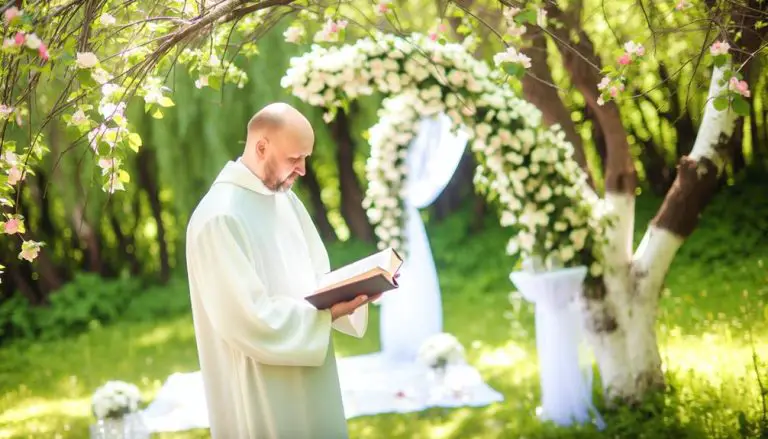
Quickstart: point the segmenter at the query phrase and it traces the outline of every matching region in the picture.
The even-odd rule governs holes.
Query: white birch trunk
[[[658,387],[664,383],[656,334],[656,323],[659,299],[665,277],[677,251],[687,237],[665,228],[664,224],[652,224],[648,229],[634,256],[631,255],[634,214],[634,195],[608,193],[605,197],[618,221],[607,231],[609,244],[605,250],[606,268],[603,278],[607,293],[603,301],[582,299],[586,337],[592,345],[601,374],[607,400],[640,401],[648,390]],[[723,68],[714,68],[708,95],[708,101],[695,143],[689,158],[700,164],[702,172],[706,171],[705,161],[713,162],[718,172],[722,169],[723,161],[718,145],[731,136],[737,116],[732,110],[717,111],[711,102],[727,88],[727,82],[723,87],[718,83],[723,77]],[[593,324],[607,315],[615,319],[615,327],[610,329]],[[680,181],[679,186],[697,183]]]

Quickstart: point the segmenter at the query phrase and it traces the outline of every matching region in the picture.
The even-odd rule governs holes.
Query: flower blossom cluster
[[[465,348],[454,335],[447,333],[438,333],[428,338],[421,344],[417,355],[419,362],[430,368],[439,369],[452,365],[462,364],[465,360]]]
[[[531,59],[514,46],[508,46],[505,51],[495,54],[493,59],[496,66],[502,66],[510,64],[522,67],[522,69],[514,68],[510,71],[521,73],[526,69],[531,68]],[[524,20],[517,21],[516,17],[520,16],[521,9],[514,7],[505,7],[503,14],[506,25],[505,41],[512,42],[517,42],[526,31],[526,25]],[[537,20],[542,21],[544,14],[544,10],[538,10],[537,15]]]
[[[95,391],[92,397],[92,410],[97,419],[118,419],[122,418],[126,415],[137,411],[141,400],[141,395],[139,390],[135,385],[120,381],[109,381]]]
[[[597,86],[600,95],[597,99],[597,104],[601,106],[606,102],[617,98],[621,92],[625,91],[625,85],[628,72],[630,68],[636,67],[637,61],[645,55],[645,49],[643,45],[633,41],[629,41],[623,45],[623,53],[618,57],[617,62],[620,67],[618,71],[603,77]]]
[[[35,33],[28,33],[22,30],[18,30],[13,35],[13,37],[4,39],[2,47],[5,49],[17,50],[25,48],[35,52],[41,60],[46,61],[50,58],[47,46]],[[22,17],[24,12],[13,6],[4,11],[3,18],[5,26],[10,27]]]
[[[381,35],[374,39],[366,39],[341,47],[314,47],[311,51],[293,59],[281,83],[304,102],[329,110],[327,120],[331,120],[343,103],[379,91],[386,97],[379,113],[379,121],[369,131],[371,154],[365,167],[368,183],[364,205],[379,240],[379,248],[392,247],[404,253],[407,246],[402,234],[406,214],[403,204],[408,174],[405,158],[422,119],[443,113],[450,117],[455,126],[468,130],[472,148],[480,162],[475,182],[500,204],[501,223],[515,231],[507,252],[525,257],[539,257],[551,266],[591,264],[593,274],[601,271],[595,236],[601,236],[602,219],[595,215],[598,199],[590,197],[585,174],[573,159],[573,150],[559,127],[543,128],[541,112],[531,104],[519,98],[509,86],[499,84],[501,75],[481,61],[475,59],[461,44],[438,44],[427,35],[414,35],[408,40],[389,35]]]

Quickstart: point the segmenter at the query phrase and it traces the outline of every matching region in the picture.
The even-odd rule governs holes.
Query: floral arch
[[[604,236],[605,217],[599,207],[600,202],[586,182],[588,177],[573,158],[573,149],[558,126],[544,127],[539,109],[519,97],[506,82],[502,72],[493,70],[485,63],[476,59],[460,44],[440,44],[419,33],[406,38],[386,34],[360,40],[352,45],[327,47],[315,46],[308,52],[291,60],[291,65],[282,80],[282,85],[308,104],[327,108],[326,121],[332,120],[337,110],[353,99],[379,92],[385,95],[378,123],[368,131],[371,153],[366,165],[367,187],[364,206],[373,225],[381,248],[390,246],[402,252],[408,251],[401,235],[405,219],[402,198],[405,188],[407,150],[418,129],[421,118],[447,114],[456,128],[466,130],[478,163],[474,183],[498,208],[502,226],[515,228],[506,253],[540,261],[546,268],[588,266],[592,277],[602,273],[601,253],[597,238]]]

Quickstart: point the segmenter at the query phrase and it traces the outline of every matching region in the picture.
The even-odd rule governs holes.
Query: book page
[[[330,285],[336,284],[379,268],[391,274],[391,258],[393,257],[391,249],[386,249],[349,264],[331,272],[322,277],[319,282],[318,289],[322,289]]]

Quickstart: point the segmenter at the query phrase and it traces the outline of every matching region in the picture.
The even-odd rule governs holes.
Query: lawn
[[[505,395],[505,402],[482,408],[425,411],[421,413],[356,418],[349,422],[352,438],[638,437],[712,438],[751,437],[746,430],[764,416],[757,370],[764,385],[767,379],[764,365],[754,366],[753,349],[761,363],[768,358],[765,297],[768,292],[767,252],[764,208],[746,203],[755,193],[739,189],[718,198],[673,265],[661,301],[659,336],[671,389],[660,401],[641,410],[626,410],[607,414],[608,430],[601,435],[591,427],[562,429],[539,422],[534,416],[539,392],[531,306],[515,295],[507,276],[512,262],[503,252],[507,232],[495,226],[492,218],[485,229],[468,235],[466,217],[460,214],[429,228],[443,292],[445,330],[456,335],[467,347],[469,360],[479,369],[488,383]],[[139,384],[146,401],[150,401],[168,374],[198,369],[190,314],[176,313],[152,320],[141,317],[142,310],[157,298],[136,298],[124,318],[103,326],[95,324],[86,332],[50,341],[17,341],[0,348],[0,438],[44,437],[85,438],[91,421],[89,398],[94,389],[108,379],[121,379]],[[337,354],[346,356],[378,350],[378,313],[373,311],[369,334],[363,341],[336,335]],[[342,263],[370,250],[365,245],[351,244],[331,247],[334,264]],[[175,300],[183,310],[187,294],[182,280],[163,289],[164,301]],[[639,200],[637,225],[645,226],[658,201]],[[208,438],[206,430],[157,436],[164,438]],[[750,213],[738,211],[750,205]]]

